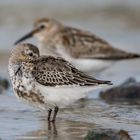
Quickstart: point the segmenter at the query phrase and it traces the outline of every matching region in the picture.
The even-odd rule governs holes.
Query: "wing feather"
[[[107,84],[111,84],[110,81],[106,81],[98,80],[92,77],[86,75],[82,72],[81,72],[74,67],[68,62],[61,58],[56,58],[49,56],[50,57],[44,56],[36,60],[36,64],[35,68],[32,72],[33,76],[36,80],[39,83],[43,85],[50,86],[63,86],[67,85],[72,86],[85,86],[89,85],[94,86],[92,85]]]
[[[91,32],[84,31],[74,28],[69,27],[65,27],[61,32],[60,38],[63,38],[61,39],[63,43],[69,50],[69,52],[73,57],[78,58],[84,58],[93,59],[91,58],[98,59],[102,59],[111,60],[109,59],[115,60],[128,59],[140,57],[140,54],[138,54],[126,52],[117,48],[112,47],[108,42],[102,39],[94,34],[89,33]]]

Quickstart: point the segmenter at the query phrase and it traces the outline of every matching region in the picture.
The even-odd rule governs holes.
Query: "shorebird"
[[[90,73],[93,74],[105,69],[115,62],[126,59],[131,59],[140,57],[140,54],[133,53],[127,52],[124,51],[113,47],[106,41],[95,35],[87,31],[82,30],[67,26],[63,24],[56,20],[48,18],[44,18],[37,20],[34,24],[34,29],[30,32],[15,42],[15,44],[17,44],[31,37],[36,37],[39,41],[39,49],[41,54],[63,57],[64,58],[71,63],[77,68],[82,71],[88,74]]]
[[[13,88],[15,93],[17,97],[23,101],[41,109],[46,110],[48,110],[48,121],[55,121],[55,120],[59,107],[64,107],[67,105],[71,104],[77,100],[86,96],[87,95],[86,93],[102,85],[111,85],[111,82],[109,81],[98,80],[85,74],[77,69],[73,66],[67,61],[62,58],[56,58],[52,56],[41,56],[40,57],[38,48],[36,46],[26,43],[28,44],[18,44],[12,51],[11,56],[9,60],[9,72],[12,83]],[[54,109],[54,113],[52,117],[51,118],[51,113]]]

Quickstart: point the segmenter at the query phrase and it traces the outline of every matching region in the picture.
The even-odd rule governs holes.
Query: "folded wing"
[[[78,58],[82,58],[93,59],[91,58],[98,59],[115,60],[130,59],[140,57],[140,54],[138,54],[126,52],[122,50],[112,47],[109,43],[97,36],[88,32],[69,27],[65,27],[61,32],[61,37],[63,38],[62,40],[65,45],[68,49],[69,47],[69,52],[73,57]]]
[[[106,81],[98,80],[94,78],[84,74],[85,73],[81,72],[74,67],[68,62],[61,58],[56,58],[49,56],[50,57],[44,56],[43,56],[36,60],[36,64],[35,68],[32,72],[33,76],[36,80],[39,83],[46,86],[82,86],[93,86],[103,84],[109,84],[110,86],[111,82],[110,81]]]

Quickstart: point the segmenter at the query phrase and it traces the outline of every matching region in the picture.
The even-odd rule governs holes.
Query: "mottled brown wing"
[[[128,53],[119,49],[112,47],[109,43],[95,35],[88,32],[79,30],[74,28],[69,27],[65,27],[61,32],[61,36],[63,44],[65,44],[65,46],[67,46],[69,52],[73,57],[78,58],[85,58],[105,59],[110,59],[114,60],[125,59],[131,58],[140,57],[140,55],[138,54]]]
[[[61,86],[70,85],[85,86],[89,85],[90,86],[102,84],[111,84],[110,81],[105,81],[97,80],[91,77],[86,75],[83,73],[79,71],[75,68],[69,63],[63,59],[61,58],[57,58],[57,59],[53,57],[48,57],[44,56],[40,58],[36,61],[36,66],[32,73],[33,73],[33,76],[36,80],[39,83],[46,86]]]

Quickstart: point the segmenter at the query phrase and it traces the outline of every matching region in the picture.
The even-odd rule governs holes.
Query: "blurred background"
[[[115,47],[128,51],[140,53],[140,0],[71,0],[26,0],[22,1],[16,0],[1,0],[0,3],[0,77],[8,77],[7,70],[7,64],[11,49],[14,47],[13,43],[22,36],[26,33],[32,29],[34,20],[43,17],[51,17],[56,19],[62,22],[67,25],[72,26],[86,30],[94,33],[103,38],[109,42]],[[98,126],[110,127],[119,128],[127,128],[128,131],[130,131],[133,137],[138,140],[140,135],[140,129],[139,125],[140,113],[138,106],[132,111],[130,107],[118,106],[110,106],[102,102],[96,101],[93,102],[88,102],[85,106],[85,110],[80,110],[78,112],[74,111],[71,115],[71,110],[66,112],[62,113],[61,117],[66,119],[72,117],[70,118],[74,120],[83,121],[83,126],[82,127],[86,129],[89,128],[89,124],[84,122],[96,122]],[[40,126],[40,122],[44,123],[40,117],[36,118],[36,112],[30,112],[31,110],[26,106],[21,103],[17,102],[16,98],[10,95],[10,102],[9,97],[1,96],[0,99],[0,110],[3,110],[3,112],[0,117],[1,121],[1,125],[0,136],[8,139],[7,132],[12,136],[23,134],[30,136],[37,135],[38,133],[46,130],[46,128]],[[134,59],[136,60],[122,61],[117,63],[103,72],[96,76],[103,79],[114,81],[112,82],[116,85],[122,83],[125,79],[129,77],[133,77],[140,80],[140,59]],[[81,135],[81,125],[66,121],[62,123],[60,121],[58,127],[62,132],[66,132],[62,136],[70,132],[75,126],[79,128],[74,131],[78,131]],[[87,113],[84,117],[84,121],[82,117],[79,117],[79,114],[83,113],[86,109]],[[29,39],[28,42],[37,44],[37,39]],[[88,113],[87,108],[90,110],[91,108],[95,108]],[[22,115],[23,112],[26,114],[24,118]],[[114,118],[113,116],[117,116],[118,114],[118,118]],[[109,125],[110,120],[113,123]],[[130,125],[127,123],[129,122],[133,123]],[[2,122],[8,121],[7,124]],[[97,112],[93,115],[92,112]],[[14,112],[12,111],[14,106]],[[18,128],[20,123],[20,129]],[[4,111],[6,108],[6,112]]]

